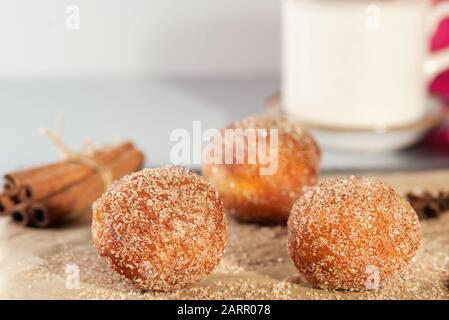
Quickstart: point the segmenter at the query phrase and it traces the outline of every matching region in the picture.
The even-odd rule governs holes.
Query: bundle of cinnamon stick
[[[105,180],[97,168],[81,161],[65,160],[65,161],[37,167],[30,169],[6,174],[4,178],[3,193],[0,197],[0,216],[10,216],[16,222],[26,226],[32,226],[40,228],[48,227],[70,215],[89,207],[105,190]],[[117,179],[141,168],[144,161],[144,154],[131,143],[127,142],[122,144],[97,151],[92,154],[91,159],[99,166],[108,172],[113,180]]]

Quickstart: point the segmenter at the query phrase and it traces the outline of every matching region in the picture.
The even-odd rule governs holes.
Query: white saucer
[[[352,151],[366,151],[371,152],[388,151],[400,149],[410,146],[417,142],[425,133],[441,124],[448,118],[449,110],[443,103],[435,98],[429,98],[429,113],[416,122],[405,125],[395,126],[359,127],[347,128],[336,126],[323,125],[315,123],[314,124],[301,122],[296,116],[288,114],[282,111],[279,93],[269,97],[266,103],[266,112],[270,114],[284,115],[298,121],[311,132],[321,145],[331,148]]]

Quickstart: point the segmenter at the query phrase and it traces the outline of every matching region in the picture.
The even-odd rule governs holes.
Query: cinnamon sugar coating
[[[274,175],[261,175],[260,169],[264,167],[257,158],[257,164],[246,163],[238,165],[235,160],[233,164],[203,164],[203,174],[218,190],[228,212],[240,220],[249,222],[270,223],[285,223],[288,219],[292,205],[302,194],[303,187],[315,184],[320,170],[321,151],[312,136],[297,123],[284,117],[272,116],[263,116],[261,117],[252,117],[233,123],[223,130],[228,129],[265,129],[267,134],[267,145],[269,150],[272,139],[270,129],[277,129],[278,137],[277,160],[278,167]],[[244,145],[246,157],[248,155],[249,144],[247,140]]]
[[[99,255],[105,259],[113,270],[132,281],[139,289],[168,291],[184,288],[195,283],[210,274],[219,262],[223,253],[227,236],[227,226],[221,200],[215,190],[205,179],[186,169],[175,167],[166,167],[157,169],[146,169],[127,176],[117,182],[100,198],[93,205],[93,216],[92,235],[94,245]]]
[[[419,221],[417,215],[408,202],[399,196],[396,191],[377,178],[369,177],[331,178],[315,186],[305,189],[304,196],[294,204],[288,224],[288,245],[290,256],[302,276],[315,287],[326,289],[359,290],[375,289],[384,284],[393,276],[399,274],[410,264],[418,249],[421,237]]]

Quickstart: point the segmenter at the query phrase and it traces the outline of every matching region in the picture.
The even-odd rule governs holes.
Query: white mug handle
[[[432,81],[436,76],[445,70],[449,69],[449,49],[443,49],[431,54],[425,62],[424,67],[424,71],[426,75],[428,82]],[[440,23],[444,18],[449,17],[449,1],[443,1],[438,4],[431,10],[429,18],[429,30],[430,34],[434,34],[437,30]]]

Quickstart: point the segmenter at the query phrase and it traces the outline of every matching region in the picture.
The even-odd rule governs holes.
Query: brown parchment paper
[[[109,270],[97,256],[91,244],[90,225],[90,211],[85,213],[57,228],[48,230],[41,230],[20,227],[6,219],[0,219],[0,299],[7,299],[449,299],[449,214],[445,214],[441,218],[422,222],[423,238],[422,244],[414,262],[403,274],[394,279],[382,289],[369,292],[330,292],[311,288],[300,279],[288,256],[286,248],[287,229],[282,226],[272,227],[242,224],[230,219],[228,245],[221,263],[211,275],[193,287],[180,291],[166,293],[160,292],[144,292],[134,289],[131,285]],[[434,191],[449,189],[449,171],[436,171],[432,172],[404,173],[381,175],[383,179],[402,193],[414,189],[423,189]]]

